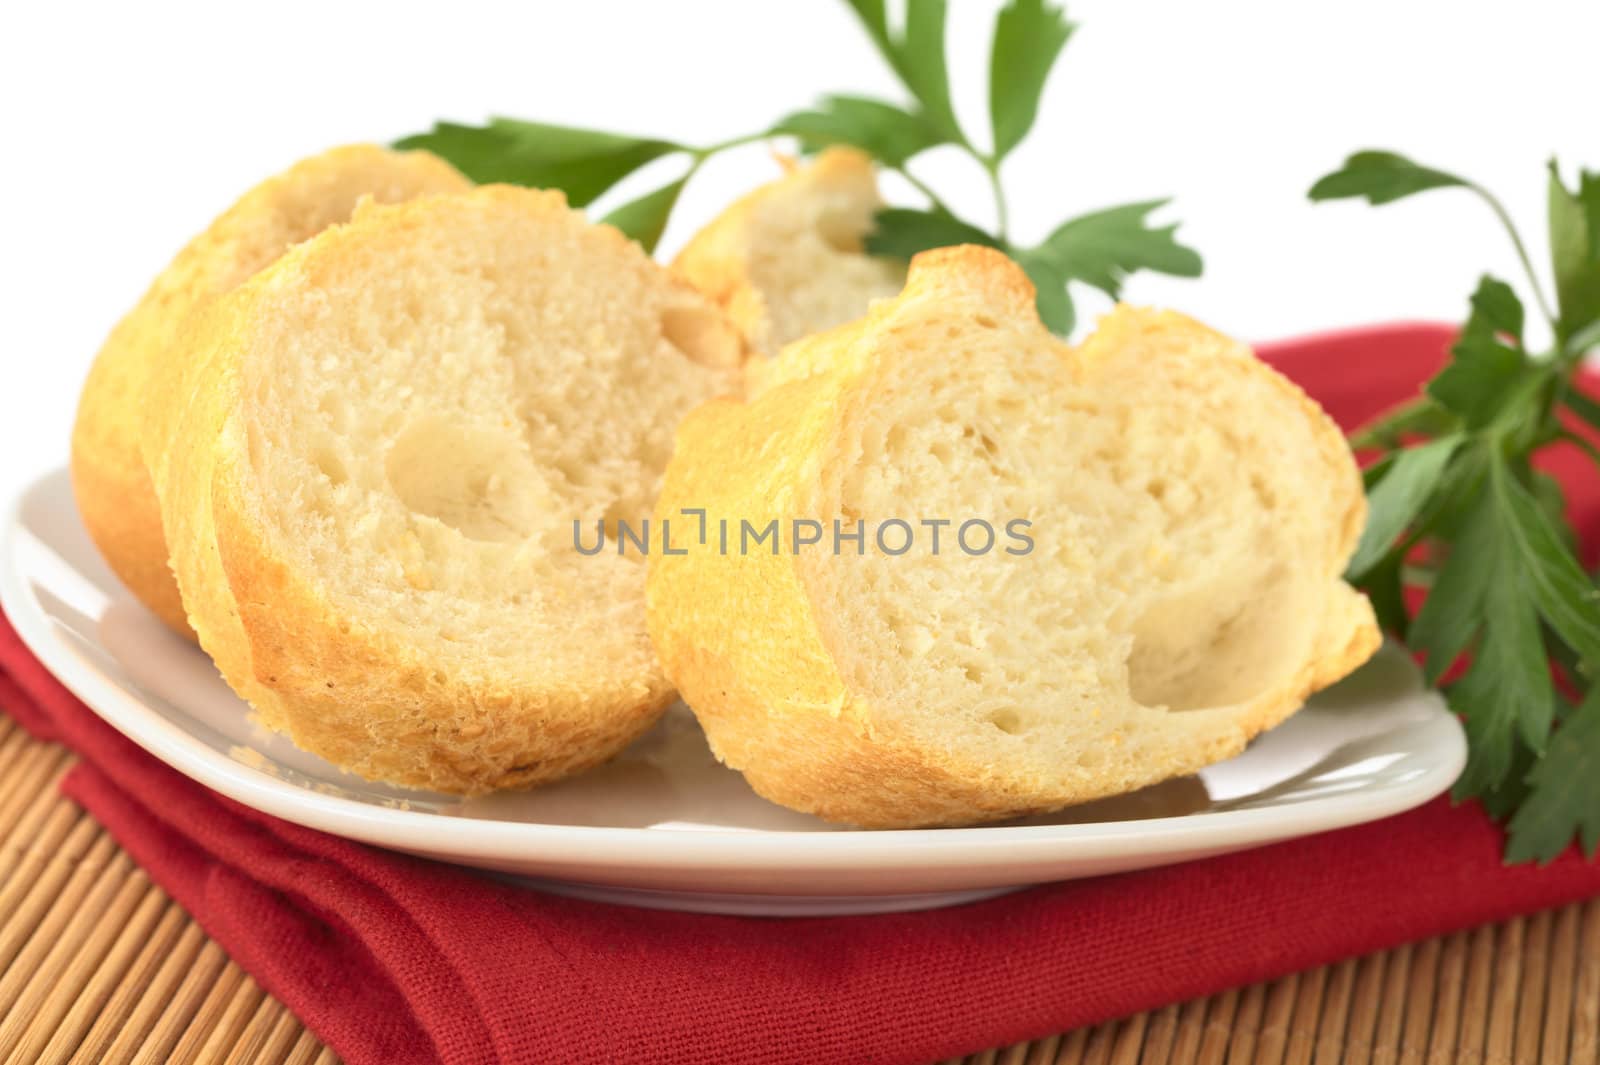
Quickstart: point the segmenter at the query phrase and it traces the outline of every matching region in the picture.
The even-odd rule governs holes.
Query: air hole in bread
[[[987,720],[998,730],[1009,735],[1016,735],[1024,731],[1021,717],[1017,710],[1010,708],[1004,708],[991,711],[987,716]]]
[[[314,449],[312,456],[316,468],[333,486],[345,485],[349,478],[348,469],[343,459],[333,447],[326,444]]]
[[[490,542],[506,542],[525,538],[531,532],[536,516],[530,483],[514,473],[524,444],[511,432],[457,424],[437,415],[416,420],[404,430],[387,455],[385,466],[391,488],[409,510],[452,527],[469,539]]]
[[[693,362],[708,366],[731,366],[737,364],[743,354],[741,341],[727,320],[709,306],[696,305],[668,308],[661,313],[661,328],[664,339]]]
[[[1245,698],[1282,670],[1281,663],[1292,660],[1288,652],[1302,636],[1303,620],[1294,615],[1294,604],[1306,594],[1281,568],[1259,571],[1253,580],[1217,580],[1191,587],[1188,593],[1155,603],[1134,627],[1134,644],[1128,660],[1130,692],[1139,703],[1180,711],[1227,705]]]

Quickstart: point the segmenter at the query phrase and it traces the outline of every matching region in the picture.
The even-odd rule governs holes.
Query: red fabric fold
[[[1502,834],[1475,805],[1452,807],[1444,799],[1384,821],[1185,865],[1035,889],[962,907],[913,914],[786,920],[689,915],[616,907],[548,896],[458,869],[371,848],[274,820],[207,791],[137,750],[62,689],[0,621],[0,706],[34,733],[66,743],[83,757],[64,785],[247,970],[352,1063],[595,1060],[635,1062],[922,1062],[1059,1031],[1391,946],[1600,894],[1600,866],[1570,852],[1546,868],[1501,865]],[[1417,326],[1271,346],[1262,350],[1348,426],[1407,396],[1442,361],[1447,329]],[[1600,483],[1584,460],[1558,453],[1549,465],[1565,482],[1580,531],[1600,531]]]

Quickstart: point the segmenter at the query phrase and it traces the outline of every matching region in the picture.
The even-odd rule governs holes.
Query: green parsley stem
[[[1600,448],[1582,436],[1562,428],[1557,434],[1557,439],[1565,441],[1578,447],[1599,465],[1600,463]]]
[[[1538,276],[1532,264],[1531,259],[1509,214],[1500,200],[1484,187],[1470,182],[1466,185],[1482,198],[1494,212],[1509,236],[1527,276],[1536,301],[1544,318],[1554,331],[1558,331],[1557,319],[1546,297]]]
[[[699,161],[703,161],[714,155],[726,150],[763,140],[769,139],[773,134],[767,130],[762,130],[754,133],[738,136],[703,147],[690,149],[690,153]]]
[[[1391,409],[1378,419],[1348,437],[1350,445],[1354,450],[1378,449],[1389,450],[1394,446],[1397,433],[1404,430],[1419,412],[1433,404],[1428,396],[1419,396]]]
[[[988,175],[995,202],[997,225],[996,235],[1002,245],[1008,242],[1008,210],[1000,174],[999,160],[993,156],[974,153],[979,159]]]
[[[908,182],[912,187],[926,198],[934,209],[953,217],[954,213],[950,208],[929,185],[910,172],[906,165],[902,164],[890,168]]]

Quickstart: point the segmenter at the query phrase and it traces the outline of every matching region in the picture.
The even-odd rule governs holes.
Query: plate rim
[[[799,830],[724,830],[572,825],[466,817],[372,804],[312,790],[246,765],[205,744],[77,657],[41,604],[18,563],[24,503],[56,479],[70,479],[60,465],[30,480],[6,502],[0,532],[0,605],[23,642],[53,676],[112,728],[174,771],[252,809],[303,827],[398,850],[494,860],[516,853],[554,864],[603,862],[618,868],[781,870],[855,871],[866,857],[877,870],[906,868],[947,860],[955,843],[966,853],[1003,850],[1012,862],[1052,859],[1083,861],[1181,851],[1193,855],[1280,842],[1373,821],[1410,810],[1444,793],[1466,762],[1465,731],[1437,693],[1427,693],[1451,727],[1452,747],[1433,768],[1415,778],[1374,791],[1349,791],[1306,799],[1289,806],[1228,810],[1120,821],[1046,825],[983,825],[951,828]]]

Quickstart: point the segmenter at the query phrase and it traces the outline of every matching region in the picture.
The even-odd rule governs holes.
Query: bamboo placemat
[[[225,1062],[231,1065],[327,1065],[338,1060],[290,1012],[264,992],[55,785],[73,762],[65,748],[36,741],[0,715],[0,1062],[144,1063]],[[1488,926],[1093,1027],[958,1059],[968,1065],[1381,1065],[1600,1065],[1600,899],[1496,926]]]

